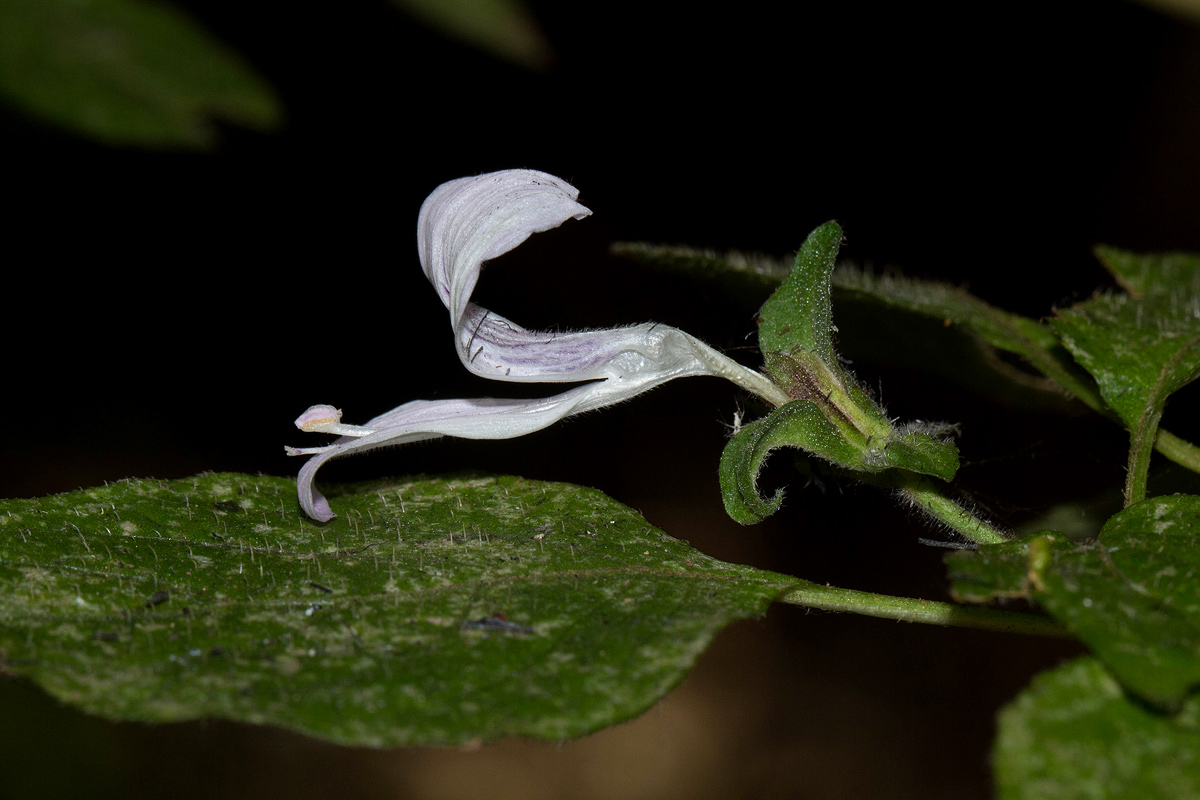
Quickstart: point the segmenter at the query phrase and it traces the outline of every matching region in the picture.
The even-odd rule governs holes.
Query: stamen
[[[343,436],[360,437],[375,433],[376,429],[360,426],[341,424],[342,411],[329,405],[321,404],[312,406],[296,419],[295,424],[299,429],[305,432],[318,432],[329,433]]]

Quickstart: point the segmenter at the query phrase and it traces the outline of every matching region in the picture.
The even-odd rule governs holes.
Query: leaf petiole
[[[1030,613],[960,605],[944,602],[892,596],[809,583],[776,597],[776,602],[824,610],[846,612],[888,619],[927,624],[1014,633],[1055,638],[1074,638],[1069,631],[1049,618]]]

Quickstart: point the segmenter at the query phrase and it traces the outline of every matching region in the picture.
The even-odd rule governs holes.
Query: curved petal
[[[423,270],[451,314],[453,327],[459,328],[483,264],[517,247],[532,234],[556,228],[569,218],[582,219],[592,213],[576,201],[579,191],[568,183],[546,173],[530,170],[506,170],[478,176],[458,179],[442,184],[423,202],[418,219],[418,249]]]

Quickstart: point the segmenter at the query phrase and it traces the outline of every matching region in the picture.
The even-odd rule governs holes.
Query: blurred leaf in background
[[[1189,19],[1194,22],[1200,22],[1200,0],[1139,0],[1142,5],[1184,18]]]
[[[216,120],[268,133],[280,128],[284,113],[274,89],[247,62],[180,9],[169,4],[142,0],[10,0],[0,5],[0,98],[29,116],[109,145],[170,149],[205,150],[217,143]],[[395,0],[396,4],[431,27],[514,64],[534,69],[544,69],[552,59],[549,45],[522,3],[515,0]]]
[[[508,62],[537,70],[545,69],[553,60],[551,48],[524,3],[519,0],[393,0],[394,3],[436,30],[479,48]]]
[[[215,118],[264,132],[277,129],[282,121],[282,108],[271,87],[245,62],[184,13],[168,5],[140,0],[8,0],[0,6],[0,97],[31,116],[111,145],[177,149],[207,149],[216,142]]]

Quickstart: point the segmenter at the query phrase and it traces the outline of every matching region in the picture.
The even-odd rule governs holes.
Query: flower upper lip
[[[322,448],[286,448],[290,455],[312,455],[297,477],[300,505],[310,517],[324,522],[335,517],[325,498],[312,486],[316,471],[326,460],[350,453],[446,435],[482,439],[511,438],[540,430],[567,416],[620,402],[674,378],[695,375],[713,375],[727,378],[778,406],[790,399],[769,379],[732,361],[683,331],[653,322],[621,328],[554,333],[531,331],[470,301],[484,262],[510,251],[534,233],[554,229],[570,218],[581,219],[592,213],[577,202],[578,190],[559,178],[532,170],[509,170],[451,181],[438,187],[423,203],[418,220],[418,249],[423,270],[449,310],[459,358],[468,370],[487,379],[523,382],[589,382],[549,398],[523,400],[487,398],[431,401],[416,399],[358,426],[341,424],[341,411],[328,405],[313,405],[295,421],[300,430],[338,434],[341,438]]]

